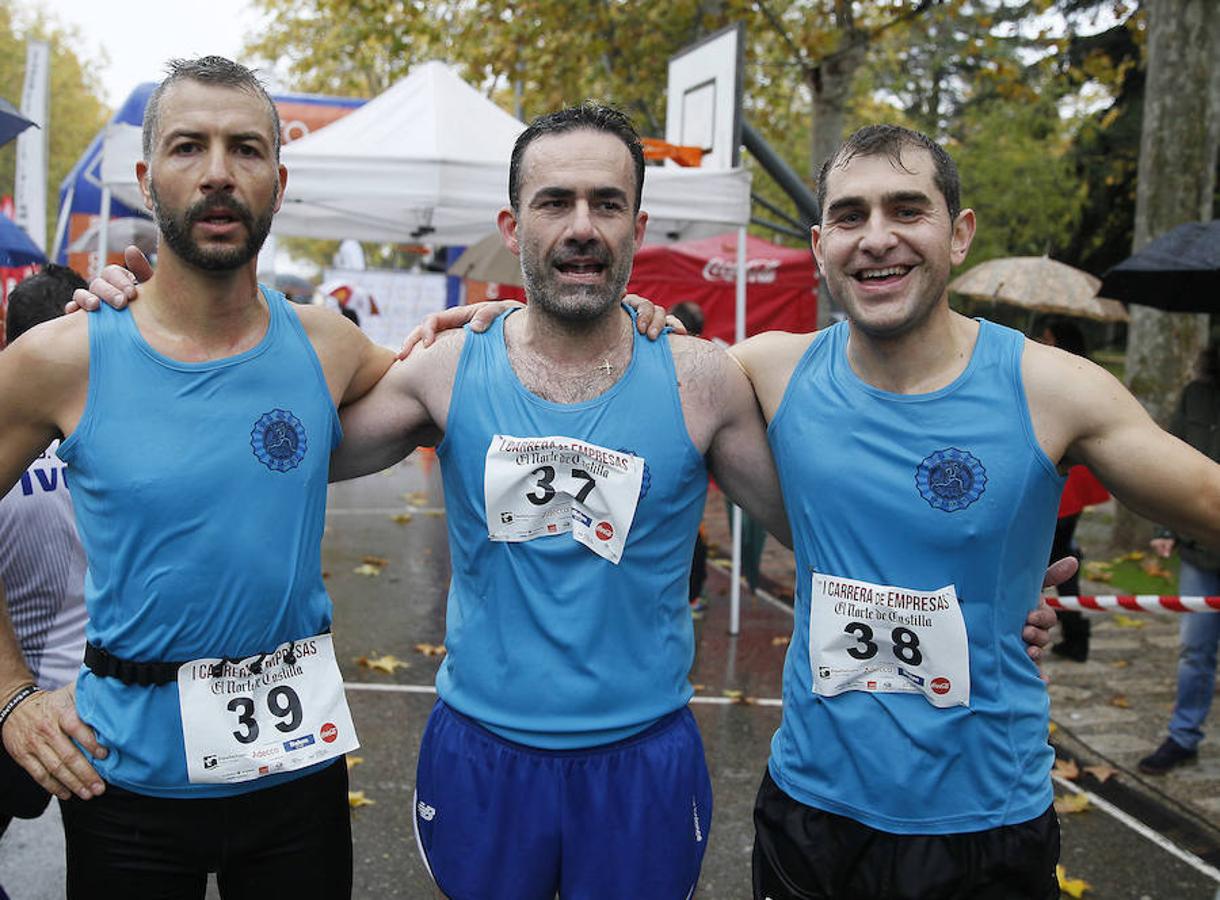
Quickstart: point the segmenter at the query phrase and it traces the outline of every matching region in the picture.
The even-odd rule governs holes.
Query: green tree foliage
[[[0,0],[0,95],[19,107],[24,80],[26,41],[32,39],[49,41],[51,47],[47,198],[47,247],[51,245],[58,208],[58,186],[95,135],[109,118],[110,111],[101,98],[103,93],[96,75],[82,65],[74,50],[82,43],[76,29],[61,27],[41,13],[32,13],[7,0]],[[15,174],[15,143],[0,149],[0,191],[12,193]]]
[[[424,59],[444,58],[495,101],[525,118],[588,97],[607,99],[632,112],[644,133],[658,136],[664,131],[666,63],[679,48],[738,20],[746,24],[744,116],[812,187],[823,154],[850,130],[871,121],[893,121],[926,131],[949,145],[962,169],[967,201],[979,208],[983,226],[971,262],[999,255],[1051,252],[1068,261],[1098,259],[1113,242],[1110,224],[1090,240],[1088,224],[1104,214],[1106,190],[1134,183],[1121,162],[1137,153],[1137,138],[1118,128],[1124,116],[1109,107],[1091,111],[1074,141],[1078,120],[1062,113],[1064,98],[1087,85],[1122,102],[1120,87],[1139,78],[1138,54],[1105,53],[1050,33],[1053,9],[1080,23],[1103,9],[1128,18],[1135,0],[675,0],[665,5],[621,0],[365,0],[256,0],[271,24],[248,49],[255,55],[276,62],[297,89],[373,95]],[[784,210],[792,206],[770,179],[758,173],[754,192]],[[1124,220],[1123,207],[1111,207],[1112,226]],[[1137,34],[1138,24],[1118,27]]]

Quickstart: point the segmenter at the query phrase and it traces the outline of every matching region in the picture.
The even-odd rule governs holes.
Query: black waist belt
[[[85,646],[84,663],[96,676],[115,678],[125,684],[143,686],[159,686],[177,682],[179,668],[187,662],[140,662],[121,659],[87,641]],[[240,664],[242,659],[222,658],[213,668],[213,677],[220,677],[226,664]],[[256,659],[246,666],[254,674],[261,672],[263,660],[267,654],[258,654]],[[295,660],[295,640],[290,645],[284,660],[291,665]],[[329,633],[330,629],[326,628],[322,633]]]
[[[84,663],[96,676],[115,678],[127,685],[158,686],[176,682],[181,662],[137,662],[119,658],[89,642],[85,644]]]

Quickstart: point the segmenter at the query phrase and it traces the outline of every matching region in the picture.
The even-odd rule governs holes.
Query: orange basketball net
[[[684,167],[700,167],[704,152],[702,148],[691,146],[683,146],[670,144],[660,139],[646,137],[641,139],[645,160],[662,160],[669,159]]]

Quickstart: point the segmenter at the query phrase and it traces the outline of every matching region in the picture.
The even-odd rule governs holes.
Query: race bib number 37
[[[188,775],[190,783],[237,783],[305,767],[334,758],[359,746],[346,700],[329,633],[282,645],[256,663],[257,656],[237,664],[216,659],[199,659],[179,667],[178,683]]]
[[[571,532],[572,538],[614,564],[620,561],[638,503],[644,471],[644,460],[637,456],[560,436],[521,438],[505,435],[494,435],[486,453],[484,483],[488,535],[492,541],[519,542]]]
[[[933,591],[919,591],[814,573],[812,581],[809,643],[814,692],[829,697],[848,691],[921,694],[935,707],[970,706],[969,648],[963,619],[953,585]]]

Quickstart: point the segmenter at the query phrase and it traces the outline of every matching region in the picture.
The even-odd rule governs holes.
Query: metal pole
[[[732,515],[732,579],[730,593],[731,600],[729,634],[734,635],[740,634],[740,622],[742,547],[742,513],[740,508],[734,505]],[[743,341],[746,336],[746,271],[747,251],[746,246],[747,230],[741,226],[738,230],[737,251],[735,343]]]
[[[107,263],[108,251],[108,236],[111,206],[111,190],[107,187],[103,187],[101,195],[98,225],[98,240],[97,263],[96,267],[92,273],[95,277],[99,275]]]

